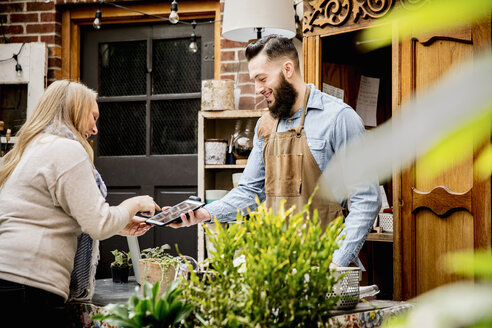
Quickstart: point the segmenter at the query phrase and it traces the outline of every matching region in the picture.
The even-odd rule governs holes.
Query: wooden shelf
[[[242,165],[234,164],[226,164],[222,165],[205,165],[204,168],[207,169],[244,169],[246,166],[246,164],[240,164]]]
[[[268,109],[263,109],[261,110],[234,110],[212,111],[200,111],[199,114],[207,119],[226,119],[247,118],[257,118],[261,117],[264,113],[268,111]]]
[[[369,234],[366,240],[368,241],[385,242],[393,242],[393,233],[369,233]]]

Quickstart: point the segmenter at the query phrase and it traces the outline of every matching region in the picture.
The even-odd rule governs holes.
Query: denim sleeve
[[[345,219],[345,225],[341,234],[346,236],[341,244],[339,249],[334,252],[333,258],[333,262],[342,266],[347,266],[351,263],[357,263],[358,259],[357,257],[379,211],[381,206],[381,199],[379,191],[379,184],[376,176],[373,184],[357,186],[355,190],[350,196],[350,211],[348,215]],[[331,137],[333,150],[338,151],[344,148],[348,140],[352,138],[357,138],[365,132],[362,121],[352,108],[345,108],[338,116],[335,123],[335,128]]]
[[[262,203],[265,199],[264,185],[265,179],[265,171],[262,150],[263,139],[257,138],[257,132],[258,122],[255,130],[253,144],[253,148],[248,158],[247,164],[237,187],[233,189],[221,199],[213,202],[205,206],[212,218],[216,217],[218,221],[223,222],[235,221],[238,209],[242,215],[247,215],[247,208],[253,210],[257,207],[256,198],[257,195]]]

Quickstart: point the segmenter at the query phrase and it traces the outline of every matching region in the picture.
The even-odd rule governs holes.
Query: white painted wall
[[[15,69],[16,63],[14,59],[7,61],[0,62],[0,84],[27,84],[28,88],[27,111],[26,115],[29,116],[32,112],[37,103],[44,92],[46,85],[47,78],[48,50],[46,44],[39,42],[34,42],[30,43],[25,43],[18,57],[18,61],[22,68],[22,74],[19,78]],[[7,59],[18,53],[23,43],[10,43],[8,44],[0,44],[0,60]]]

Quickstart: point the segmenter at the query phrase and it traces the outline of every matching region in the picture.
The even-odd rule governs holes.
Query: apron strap
[[[301,133],[304,127],[305,118],[307,110],[307,104],[310,94],[310,88],[307,84],[306,86],[306,90],[304,98],[304,102],[302,116],[300,124],[296,129],[297,137],[301,137]]]
[[[307,104],[310,94],[310,88],[307,84],[304,99],[303,112],[300,124],[296,129],[297,137],[300,137],[304,126],[305,117],[307,110]],[[272,133],[276,132],[278,127],[279,119],[280,118],[276,118],[273,126]]]

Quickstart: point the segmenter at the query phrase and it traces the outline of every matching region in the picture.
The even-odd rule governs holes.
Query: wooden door
[[[108,203],[115,205],[130,197],[145,194],[151,195],[160,206],[173,205],[197,193],[197,118],[201,102],[201,80],[213,78],[213,24],[199,24],[195,29],[199,50],[195,53],[188,51],[192,29],[190,25],[150,24],[132,27],[115,25],[96,31],[91,28],[83,30],[82,81],[97,91],[100,116],[98,123],[99,132],[95,139],[95,164],[108,187]],[[140,249],[169,244],[173,254],[177,255],[176,244],[180,253],[197,258],[197,226],[177,230],[167,227],[153,229],[139,239]],[[111,249],[128,250],[125,237],[115,236],[100,243],[101,260],[98,266],[97,278],[110,277],[109,265],[112,260]]]
[[[458,163],[450,170],[430,180],[424,177],[419,161],[401,174],[401,200],[395,199],[395,211],[400,217],[398,236],[395,240],[395,263],[398,267],[395,271],[395,299],[409,299],[441,285],[460,279],[445,272],[440,262],[443,255],[449,252],[466,249],[489,248],[491,243],[490,180],[480,181],[474,179],[473,164],[473,147],[471,141],[468,146],[459,150],[470,157],[464,162]],[[456,31],[428,36],[413,37],[411,41],[402,42],[394,53],[394,74],[399,92],[398,105],[411,97],[417,97],[433,83],[438,81],[450,68],[459,69],[460,65],[484,49],[490,49],[490,21],[486,24]]]

